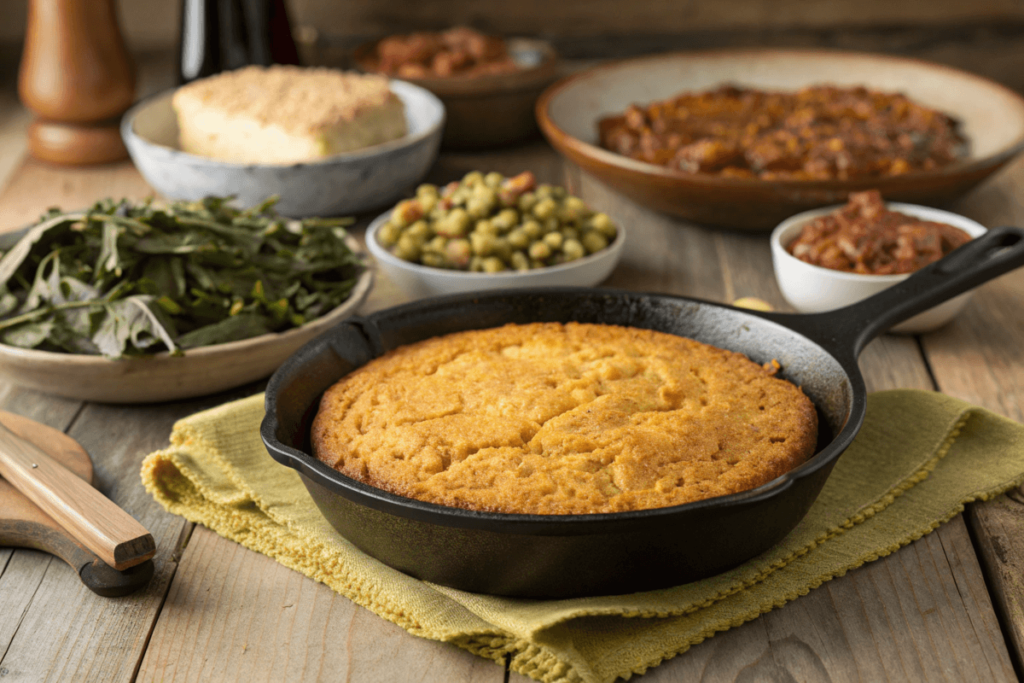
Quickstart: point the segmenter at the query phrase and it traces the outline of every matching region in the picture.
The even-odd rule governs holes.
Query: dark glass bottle
[[[178,82],[184,83],[220,72],[248,65],[299,64],[298,54],[292,34],[284,0],[182,0],[181,28],[178,56]]]

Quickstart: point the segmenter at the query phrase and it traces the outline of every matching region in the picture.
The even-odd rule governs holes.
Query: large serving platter
[[[374,276],[372,265],[367,258],[367,264],[346,301],[325,315],[296,328],[279,333],[271,333],[243,340],[188,350],[176,357],[166,352],[145,356],[113,360],[98,356],[26,349],[0,344],[0,377],[5,381],[42,392],[79,400],[109,403],[148,403],[196,397],[230,389],[269,376],[282,362],[305,344],[355,313],[370,291]],[[9,249],[24,231],[0,235],[0,249]],[[347,244],[354,252],[364,253],[355,238],[347,237]]]
[[[569,77],[553,85],[537,100],[539,126],[554,147],[584,170],[625,195],[651,208],[698,222],[735,229],[768,230],[787,217],[812,208],[844,202],[851,191],[878,187],[887,199],[935,206],[948,204],[1000,168],[1024,148],[1024,98],[1004,87],[981,77],[941,65],[901,57],[836,51],[759,49],[665,54],[614,62]],[[666,99],[685,91],[710,89],[726,83],[763,89],[792,90],[815,84],[862,85],[875,90],[903,93],[920,103],[957,117],[970,144],[969,155],[961,162],[941,170],[854,181],[765,181],[689,173],[630,159],[597,146],[597,122],[602,117],[620,113],[629,105]]]

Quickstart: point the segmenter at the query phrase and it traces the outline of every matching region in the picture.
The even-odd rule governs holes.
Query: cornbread
[[[774,376],[776,366],[763,367],[738,354],[670,334],[612,325],[538,323],[456,333],[397,348],[343,378],[325,392],[311,430],[314,455],[347,476],[399,495],[453,507],[510,513],[573,514],[614,512],[670,506],[755,488],[798,466],[814,452],[818,423],[812,402],[795,385]]]
[[[389,88],[388,79],[382,76],[347,73],[325,68],[308,69],[299,67],[274,65],[270,67],[251,66],[196,81],[177,89],[172,99],[180,131],[180,146],[184,151],[235,163],[283,164],[314,160],[331,155],[360,149],[403,137],[407,130],[403,103]]]

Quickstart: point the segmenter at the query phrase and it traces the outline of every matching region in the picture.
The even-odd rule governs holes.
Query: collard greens
[[[119,358],[166,351],[177,353],[192,348],[228,342],[295,327],[324,315],[346,301],[364,265],[344,242],[351,219],[308,219],[294,222],[273,212],[274,198],[244,211],[231,207],[230,198],[208,197],[201,201],[159,207],[148,203],[101,201],[85,212],[63,214],[53,209],[0,259],[0,343],[21,347]]]

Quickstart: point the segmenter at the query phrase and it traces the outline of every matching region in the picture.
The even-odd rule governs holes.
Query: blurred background
[[[549,40],[561,56],[560,71],[569,72],[591,65],[596,60],[665,51],[757,46],[824,47],[904,55],[952,65],[990,78],[1024,93],[1024,0],[842,0],[815,3],[798,0],[517,0],[510,2],[471,0],[284,0],[301,59],[305,64],[347,67],[354,46],[390,34],[466,25],[501,36],[529,35]],[[226,7],[239,0],[116,0],[119,23],[138,75],[137,98],[175,85],[183,1]],[[6,112],[0,123],[0,140],[12,151],[23,145],[30,114],[19,107],[16,90],[17,70],[23,45],[29,0],[0,0],[0,107]],[[21,155],[11,153],[0,160],[0,183],[4,180]]]
[[[550,39],[565,59],[618,57],[664,50],[767,45],[776,46],[819,46],[905,54],[954,65],[993,78],[1019,91],[1024,90],[1024,0],[835,0],[823,3],[798,0],[518,0],[507,2],[471,0],[286,0],[289,16],[306,56],[337,63],[354,44],[390,33],[443,29],[459,23],[502,35],[530,35]],[[181,0],[118,0],[121,28],[135,59],[150,60],[161,54],[172,54],[178,42]],[[9,75],[16,67],[25,28],[27,0],[0,0],[0,53],[3,70]]]

